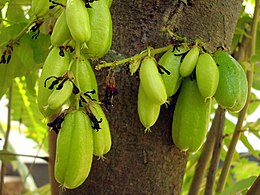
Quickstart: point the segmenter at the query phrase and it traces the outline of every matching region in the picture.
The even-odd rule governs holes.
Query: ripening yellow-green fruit
[[[219,81],[219,71],[217,66],[214,60],[211,55],[207,53],[204,53],[199,56],[198,61],[196,67],[196,74],[197,84],[200,92],[203,97],[207,99],[213,97],[217,89]]]
[[[55,24],[53,31],[51,35],[51,44],[55,46],[59,46],[63,45],[66,41],[70,41],[68,40],[72,38],[71,37],[70,31],[67,24],[66,17],[66,13],[64,9],[61,14],[58,18]]]
[[[166,103],[167,99],[167,95],[165,86],[161,75],[158,70],[156,62],[154,58],[155,57],[146,56],[141,63],[140,71],[139,74],[142,86],[147,96],[151,100],[155,103],[160,104],[160,105]]]
[[[76,41],[78,41],[84,43],[88,41],[91,37],[91,30],[90,25],[88,12],[86,7],[85,6],[83,1],[81,0],[67,0],[66,7],[66,18],[67,24],[71,34],[72,38]]]
[[[213,56],[215,61],[218,65],[219,73],[219,82],[217,90],[214,96],[218,104],[224,108],[232,112],[238,112],[243,108],[246,103],[247,98],[248,94],[248,84],[245,72],[241,66],[232,56],[227,53],[223,51],[216,51]]]
[[[86,115],[86,114],[79,110],[75,110],[67,114],[62,124],[60,132],[58,133],[56,151],[56,156],[54,170],[54,175],[56,180],[65,188],[72,189],[76,188],[82,184],[88,176],[91,169],[93,156],[93,131],[91,127],[91,123],[90,119]]]
[[[93,130],[93,143],[94,147],[93,150],[93,154],[96,156],[103,157],[103,155],[109,152],[112,144],[111,135],[108,121],[100,105],[97,103],[93,101],[88,103],[90,109],[94,115],[97,119],[97,120],[101,121],[100,124],[99,123],[101,129],[97,130],[99,131]]]
[[[112,3],[113,0],[106,0],[107,4],[109,8],[111,7]]]
[[[65,50],[64,53],[64,57],[60,56],[59,53],[59,48],[55,47],[49,52],[49,53],[44,63],[40,78],[39,77],[38,86],[38,95],[37,97],[38,107],[41,113],[46,117],[50,116],[59,112],[59,109],[55,110],[53,110],[48,107],[47,108],[48,103],[48,99],[51,94],[52,94],[53,90],[48,89],[49,86],[53,80],[48,80],[45,87],[44,84],[46,80],[46,79],[52,76],[59,77],[63,76],[68,70],[69,66],[69,55]]]
[[[46,15],[49,11],[49,7],[50,5],[49,0],[32,0],[32,11],[34,15],[38,17],[42,17]]]
[[[166,88],[167,96],[168,97],[170,97],[176,93],[179,88],[182,81],[182,78],[179,71],[181,63],[181,53],[184,53],[188,50],[184,47],[178,47],[178,49],[175,49],[173,52],[173,48],[169,49],[160,59],[158,63],[158,64],[162,66],[170,72],[170,74],[165,74],[167,73],[162,74],[162,77]]]
[[[160,110],[160,104],[155,103],[149,99],[149,98],[144,91],[144,90],[141,83],[140,82],[138,93],[138,113],[140,121],[145,128],[145,132],[148,131],[150,131],[150,127],[152,127],[156,122],[159,116]]]
[[[91,8],[87,9],[88,11],[90,24],[91,32],[91,37],[88,41],[87,43],[87,47],[89,47],[83,52],[86,54],[87,58],[95,59],[103,57],[109,50],[111,46],[112,42],[112,20],[109,8],[107,4],[106,0],[99,0],[92,3],[91,4]]]
[[[183,77],[189,76],[193,71],[195,67],[199,56],[200,48],[198,46],[194,46],[186,55],[183,59],[183,60],[180,66],[180,75]]]
[[[48,106],[50,109],[55,110],[59,108],[68,100],[72,93],[73,88],[73,84],[69,81],[66,81],[63,85],[62,89],[59,90],[55,89],[54,90],[50,95],[48,99]]]
[[[208,128],[210,117],[211,99],[206,99],[202,97],[197,86],[196,80],[192,80],[189,78],[185,78],[182,83],[181,89],[176,104],[173,117],[172,128],[172,135],[173,141],[176,146],[182,150],[187,151],[194,152],[198,150],[201,146],[205,140],[206,135]]]
[[[72,64],[71,69],[75,78],[78,82],[78,86],[77,86],[83,94],[84,93],[90,91],[95,90],[95,93],[93,94],[89,94],[92,98],[98,101],[99,100],[98,93],[98,87],[96,77],[92,67],[88,60],[84,58],[84,59],[79,60],[78,62],[76,61]]]

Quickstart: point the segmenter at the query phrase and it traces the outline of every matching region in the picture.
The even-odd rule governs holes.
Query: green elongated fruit
[[[72,93],[73,88],[73,84],[69,81],[66,81],[64,84],[62,89],[58,90],[54,90],[51,94],[48,99],[48,107],[53,110],[55,110],[59,108],[68,100]]]
[[[59,48],[54,47],[50,52],[47,57],[44,63],[41,75],[38,82],[38,98],[37,96],[38,103],[38,107],[41,113],[46,117],[47,117],[60,111],[59,110],[53,110],[49,108],[47,108],[48,103],[48,99],[51,94],[53,90],[48,89],[48,87],[51,83],[52,80],[49,80],[46,87],[44,87],[44,83],[47,78],[53,76],[59,77],[64,75],[68,69],[69,65],[69,57],[68,53],[64,50],[64,57],[59,56]]]
[[[109,152],[112,144],[111,135],[108,121],[101,107],[98,103],[94,102],[89,102],[89,107],[92,112],[97,119],[98,120],[102,120],[100,124],[100,128],[102,128],[98,131],[93,130],[93,142],[94,146],[93,153],[95,156],[103,157],[103,155]]]
[[[141,83],[140,82],[138,93],[138,112],[139,118],[142,124],[145,128],[145,132],[148,131],[150,131],[150,127],[152,127],[158,119],[160,111],[160,104],[155,103],[149,99],[149,98],[144,91],[144,90]]]
[[[204,97],[202,97],[197,86],[196,80],[191,80],[189,77],[183,80],[180,93],[177,101],[173,117],[172,128],[172,135],[173,141],[176,146],[182,150],[193,152],[197,151],[203,143],[205,139],[210,119],[211,98],[206,100],[206,102]]]
[[[61,14],[58,18],[55,24],[53,31],[51,35],[51,44],[55,46],[60,46],[62,45],[71,38],[70,30],[69,29],[66,20],[66,13],[64,9]]]
[[[91,91],[94,89],[96,93],[92,94],[91,95],[92,98],[98,101],[99,100],[98,95],[98,87],[95,74],[91,65],[87,59],[83,59],[78,62],[73,63],[71,67],[71,71],[73,72],[75,79],[78,83],[77,84],[81,92],[84,93],[90,91]],[[77,67],[78,65],[78,69],[77,71]]]
[[[42,17],[46,15],[49,11],[49,7],[50,5],[49,0],[32,0],[32,11],[34,15],[38,17]]]
[[[162,74],[162,78],[166,87],[167,97],[170,97],[175,94],[179,87],[182,81],[181,76],[179,71],[181,62],[181,56],[177,54],[179,54],[183,53],[187,51],[187,49],[183,47],[178,47],[178,51],[176,48],[173,53],[172,49],[173,50],[172,48],[167,51],[160,59],[158,63],[158,64],[162,66],[170,72],[170,75],[166,74],[167,73]]]
[[[185,77],[190,75],[193,71],[195,67],[199,56],[200,48],[198,46],[194,46],[186,55],[183,59],[183,60],[180,66],[180,73],[182,77]]]
[[[248,85],[246,76],[245,72],[241,66],[232,56],[227,53],[223,51],[218,51],[214,53],[214,59],[218,66],[219,72],[219,82],[217,90],[214,96],[218,104],[224,108],[225,108],[230,111],[235,112],[239,112],[244,106],[246,102],[248,93]]]
[[[90,22],[91,33],[91,37],[87,43],[87,47],[88,47],[85,52],[87,57],[90,58],[95,59],[103,57],[108,51],[110,49],[112,42],[112,20],[109,8],[107,4],[106,0],[100,0],[98,1],[94,1],[91,5],[92,8],[88,9],[89,18]]]
[[[90,39],[91,35],[91,31],[90,26],[89,17],[87,9],[84,4],[82,0],[67,0],[66,7],[66,18],[68,27],[72,36],[75,41],[78,41],[84,43],[88,41]]]
[[[114,0],[106,0],[108,8],[110,8],[112,4],[112,1]]]
[[[56,155],[54,173],[56,180],[64,187],[69,189],[73,189],[81,185],[88,176],[91,169],[93,154],[93,136],[90,119],[81,111],[77,110],[73,111],[66,115],[60,131],[57,138]]]
[[[166,103],[167,99],[167,95],[165,86],[161,75],[158,71],[157,65],[155,59],[152,57],[148,56],[144,58],[141,64],[140,70],[139,74],[142,85],[145,92],[149,98],[150,99],[156,103],[161,105],[162,104]]]
[[[199,90],[201,94],[204,98],[212,98],[215,93],[217,89],[219,81],[219,71],[217,66],[214,60],[211,56],[211,55],[207,53],[204,53],[199,56],[198,61],[196,67],[196,75],[197,83]]]

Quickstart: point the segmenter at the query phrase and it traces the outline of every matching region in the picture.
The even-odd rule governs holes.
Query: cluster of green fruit
[[[48,14],[51,3],[58,6],[58,5],[62,7],[62,10],[57,20],[52,33],[51,38],[51,42],[53,46],[64,46],[68,45],[74,47],[76,42],[86,43],[85,48],[86,49],[82,49],[82,53],[88,58],[95,59],[103,57],[107,53],[111,46],[112,40],[112,20],[110,11],[110,7],[112,3],[112,0],[66,0],[62,0],[61,3],[55,3],[55,1],[45,0],[32,0],[32,11],[36,17],[43,17]]]
[[[239,112],[244,106],[247,100],[248,86],[245,72],[241,66],[234,58],[224,51],[218,50],[212,55],[202,50],[199,46],[195,45],[190,49],[184,46],[169,49],[159,60],[158,66],[154,57],[148,56],[141,61],[140,74],[140,83],[138,95],[138,112],[140,120],[144,127],[148,130],[154,125],[158,118],[160,111],[160,106],[163,104],[180,89],[174,112],[172,126],[172,136],[174,144],[182,150],[193,152],[197,151],[204,142],[210,120],[211,104],[213,97],[219,105],[225,109],[232,112]],[[168,74],[160,74],[162,68]]]
[[[61,6],[61,12],[55,24],[51,37],[52,48],[47,57],[44,63],[42,71],[38,84],[38,106],[41,113],[46,117],[56,115],[56,118],[47,124],[58,134],[57,141],[55,167],[54,174],[57,181],[65,188],[75,188],[82,184],[89,174],[92,164],[93,155],[103,158],[103,155],[107,153],[110,149],[112,144],[111,139],[109,124],[100,104],[98,94],[98,87],[95,75],[91,65],[88,60],[99,58],[105,55],[110,48],[112,39],[112,22],[109,8],[112,1],[102,0],[94,1],[72,0],[67,0],[65,5]],[[49,0],[32,0],[32,10],[36,17],[42,17],[48,13],[49,7]]]

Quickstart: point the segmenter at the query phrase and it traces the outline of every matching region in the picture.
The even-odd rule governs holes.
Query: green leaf
[[[260,101],[257,97],[255,93],[252,92],[250,95],[250,102],[248,108],[248,115],[253,114],[259,106],[260,105]]]
[[[256,64],[254,68],[254,73],[253,88],[254,88],[258,90],[260,90],[260,64]]]
[[[240,139],[243,144],[248,150],[255,158],[260,159],[259,154],[259,152],[255,150],[249,141],[247,137],[243,134],[241,134],[240,137]]]
[[[260,118],[258,118],[256,122],[248,122],[245,126],[245,128],[249,130],[251,132],[258,132],[259,135],[260,129]]]
[[[253,64],[254,63],[260,62],[260,51],[258,52],[256,52],[256,54],[250,58],[250,60]]]
[[[11,26],[2,28],[1,30],[0,28],[0,44],[6,43],[11,39],[12,39],[19,34],[19,32],[28,24],[26,23],[18,23],[20,24],[15,24]]]
[[[0,64],[0,100],[2,97],[6,92],[9,87],[10,87],[12,80],[15,76],[15,68],[16,68],[14,63],[11,63],[7,64]]]
[[[238,180],[246,178],[252,176],[257,176],[259,173],[259,167],[258,162],[249,160],[248,158],[240,158],[240,160],[238,161],[233,161],[233,163],[232,163],[234,167],[231,170],[231,174],[233,175],[233,179]],[[244,171],[241,171],[242,170]]]
[[[31,0],[1,0],[0,3],[1,4],[3,2],[13,2],[14,4],[21,5],[31,5]]]
[[[36,93],[35,86],[39,76],[39,74],[38,76],[39,72],[38,68],[35,70],[33,70],[26,74],[25,76],[25,80],[28,91],[30,94],[31,95],[35,97],[36,97]]]
[[[260,130],[256,131],[252,131],[251,133],[255,135],[259,140],[260,138],[260,133],[259,135],[260,131]]]
[[[31,46],[31,40],[29,36],[30,35],[27,35],[23,36],[19,43],[20,44],[14,45],[12,55],[17,55],[15,56],[19,57],[20,61],[19,65],[17,65],[17,76],[22,76],[26,74],[31,71],[34,67],[35,63],[33,58],[34,54],[33,50]]]
[[[233,184],[228,187],[220,194],[218,195],[231,195],[239,193],[246,189],[248,189],[253,183],[256,179],[258,177],[254,176],[251,176],[251,177],[241,180]]]
[[[50,36],[48,35],[40,34],[38,38],[35,40],[31,41],[31,45],[33,49],[34,53],[34,61],[38,64],[42,64],[45,60],[49,52],[49,48],[51,44],[50,41]]]
[[[42,142],[42,141],[45,136],[47,128],[46,124],[43,123],[43,118],[41,114],[38,109],[38,106],[36,102],[36,97],[32,95],[28,92],[27,86],[25,80],[24,76],[21,80],[21,78],[16,78],[13,87],[13,92],[12,96],[13,100],[12,109],[12,119],[19,122],[23,124],[27,127],[27,129],[24,133],[30,138],[34,140],[34,141],[38,143]],[[44,146],[45,151],[47,148],[47,142]]]
[[[258,28],[256,40],[256,52],[259,53],[260,51],[260,26],[258,22]]]
[[[27,22],[27,19],[25,17],[24,9],[23,11],[21,5],[16,4],[13,2],[11,2],[8,6],[7,12],[6,15],[8,21],[15,22],[15,23],[22,22]]]
[[[234,132],[235,124],[233,122],[226,118],[225,121],[224,134],[230,135],[231,134]]]
[[[12,153],[7,150],[0,150],[0,160],[4,162],[9,162],[15,160],[16,160],[16,158],[15,154]]]

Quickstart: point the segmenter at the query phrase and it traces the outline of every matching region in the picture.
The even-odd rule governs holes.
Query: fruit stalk
[[[112,62],[108,63],[105,62],[105,63],[98,64],[95,68],[97,70],[101,70],[103,68],[113,67],[117,66],[121,64],[127,63],[133,61],[133,60],[138,58],[142,58],[146,56],[147,56],[148,52],[148,50],[145,50],[141,52],[141,53],[134,56],[117,61]],[[160,48],[154,49],[150,49],[150,55],[152,55],[152,56],[156,54],[163,53],[170,49],[171,47],[172,49],[172,45],[170,45]]]

